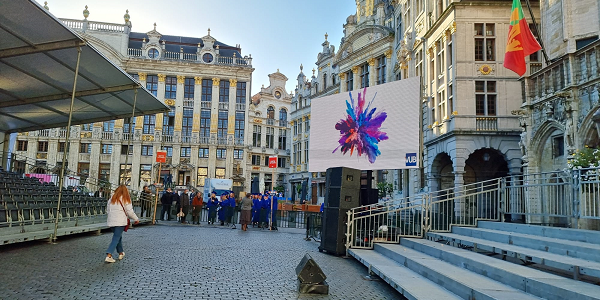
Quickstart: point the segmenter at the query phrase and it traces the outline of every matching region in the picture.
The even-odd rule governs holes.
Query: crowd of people
[[[178,221],[184,224],[188,223],[188,217],[191,213],[191,224],[200,225],[200,219],[203,207],[208,210],[208,219],[207,224],[214,225],[227,226],[236,229],[236,222],[242,225],[242,230],[247,230],[248,225],[264,229],[277,230],[277,219],[276,215],[278,207],[278,197],[269,193],[259,194],[248,194],[243,198],[237,199],[233,191],[224,192],[218,198],[216,193],[212,192],[207,200],[204,199],[202,192],[198,191],[191,191],[186,189],[179,193],[169,188],[160,196],[160,203],[162,207],[159,214],[156,216],[157,220],[165,220],[169,221],[173,218],[172,211],[175,205],[176,216]],[[151,204],[151,192],[146,186],[141,194],[142,198],[148,201],[143,201],[141,216],[150,216],[152,209]],[[239,220],[235,220],[236,214],[236,206],[240,212]]]

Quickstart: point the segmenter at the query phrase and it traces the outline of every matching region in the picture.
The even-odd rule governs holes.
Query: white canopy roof
[[[165,112],[170,109],[121,69],[112,63],[81,37],[66,26],[33,0],[0,0],[0,132],[18,132],[65,126],[68,124],[69,110],[77,61],[78,47],[82,48],[73,110],[72,125],[124,118],[132,115],[135,90],[138,90],[135,116]]]

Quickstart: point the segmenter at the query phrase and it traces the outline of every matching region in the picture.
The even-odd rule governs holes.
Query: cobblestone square
[[[218,226],[180,225],[172,221],[153,226],[142,226],[125,233],[123,241],[126,255],[124,259],[112,264],[104,263],[104,254],[113,233],[106,232],[99,236],[87,235],[61,239],[55,246],[42,241],[3,247],[0,251],[0,299],[6,299],[403,299],[401,295],[382,281],[367,281],[361,277],[367,273],[367,269],[354,259],[337,257],[318,252],[318,242],[304,240],[304,230],[282,228],[277,233],[251,228],[246,232]],[[326,296],[301,295],[297,293],[295,268],[305,253],[309,253],[328,276],[330,294]]]

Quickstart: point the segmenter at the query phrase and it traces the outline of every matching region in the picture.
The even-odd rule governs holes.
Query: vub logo
[[[406,166],[417,166],[417,157],[416,153],[406,153]]]

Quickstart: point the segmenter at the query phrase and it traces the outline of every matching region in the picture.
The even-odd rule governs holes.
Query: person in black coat
[[[170,221],[171,217],[170,212],[173,199],[173,194],[171,188],[168,188],[163,194],[161,198],[162,209],[161,211],[160,220],[164,220],[165,211],[167,214],[167,220]]]
[[[183,193],[180,196],[180,204],[181,208],[180,209],[183,214],[181,218],[181,223],[185,224],[186,222],[186,218],[188,214],[190,206],[190,201],[189,190],[185,189]]]

